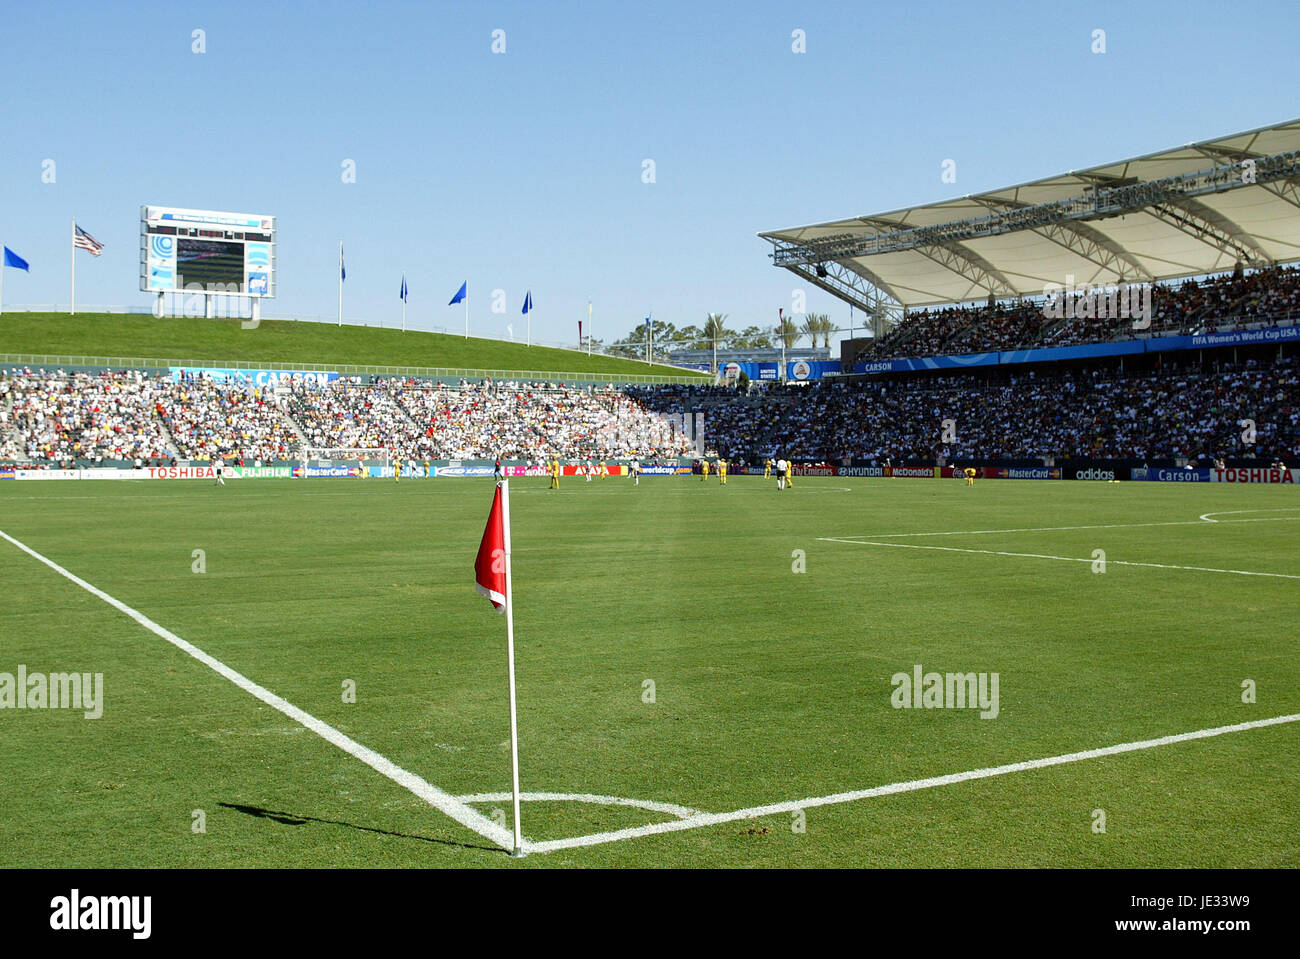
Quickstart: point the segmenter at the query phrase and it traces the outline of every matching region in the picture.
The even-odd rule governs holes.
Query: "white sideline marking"
[[[1022,558],[1032,558],[1083,563],[1091,563],[1097,561],[1090,557],[1073,557],[1003,551],[879,542],[820,537],[819,541],[836,542],[849,544],[922,550],[946,551],[973,554],[980,554]],[[1277,573],[1152,563],[1106,559],[1107,565],[1116,565],[1177,570],[1210,572],[1248,576],[1295,579],[1300,579],[1300,575]]]
[[[521,801],[537,802],[558,801],[572,801],[592,804],[626,806],[672,815],[682,819],[702,815],[701,811],[676,804],[591,794],[538,792],[522,792],[520,796]],[[513,795],[508,792],[493,792],[458,796],[454,798],[461,802],[468,803],[509,802]]]
[[[1300,517],[1270,517],[1253,520],[1222,521],[1209,518],[1214,516],[1229,515],[1245,513],[1272,512],[1286,511],[1300,509],[1300,507],[1283,507],[1279,508],[1251,509],[1240,510],[1208,512],[1200,515],[1199,519],[1209,523],[1230,522],[1262,521],[1273,520],[1300,519]]]
[[[549,852],[710,826],[740,820],[782,814],[816,807],[853,802],[857,800],[897,794],[1060,765],[1254,729],[1300,721],[1300,713],[1247,722],[1037,759],[818,797],[753,807],[726,813],[702,814],[685,819],[559,840],[527,843],[529,852]]]
[[[0,530],[0,537],[124,614],[263,702],[305,727],[403,787],[461,824],[505,849],[513,849],[513,836],[508,830],[469,806],[320,720],[266,689],[153,621],[139,612],[107,594]]]

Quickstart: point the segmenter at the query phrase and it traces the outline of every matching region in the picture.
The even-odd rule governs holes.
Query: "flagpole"
[[[76,227],[74,218],[72,222],[72,226],[71,267],[70,306],[70,315],[75,315],[75,264],[76,260],[75,255],[75,245]]]
[[[406,286],[404,274],[403,275],[402,288],[403,294],[402,299],[403,303],[402,312],[402,331],[405,332],[406,328],[406,311],[408,290]]]
[[[3,301],[3,284],[4,270],[7,265],[6,259],[4,255],[5,246],[0,242],[0,315],[3,311],[2,305]]]
[[[340,239],[340,262],[338,286],[338,326],[341,327],[342,319],[343,278],[343,241]]]
[[[511,559],[511,532],[509,504],[508,480],[504,479],[498,482],[502,493],[502,518],[504,530],[504,550],[506,582],[505,609],[507,624],[507,646],[509,673],[510,728],[512,771],[514,846],[511,856],[517,858],[523,857],[520,814],[519,764],[518,759],[516,690],[514,652]]]
[[[465,338],[468,338],[469,323],[468,300],[468,294],[466,290],[466,295],[464,299],[465,307]]]

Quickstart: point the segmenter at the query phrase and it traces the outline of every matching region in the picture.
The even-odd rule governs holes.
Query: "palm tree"
[[[797,342],[801,334],[798,324],[791,317],[783,317],[774,330],[774,335],[783,342],[787,349],[793,348]]]
[[[712,313],[707,315],[703,330],[705,338],[712,343],[713,357],[713,371],[717,372],[717,362],[716,355],[719,341],[732,334],[725,326],[726,314]]]
[[[718,313],[709,313],[703,327],[704,339],[716,342],[726,337],[731,332],[725,326],[726,315]]]
[[[823,346],[828,347],[831,334],[835,327],[828,314],[808,314],[802,328],[802,333],[810,338],[811,345],[815,348],[818,344],[819,336]]]

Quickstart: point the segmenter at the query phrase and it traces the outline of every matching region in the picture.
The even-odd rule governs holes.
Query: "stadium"
[[[400,326],[360,323],[343,299],[366,261],[285,216],[152,204],[153,196],[133,196],[129,270],[106,281],[136,300],[124,309],[78,308],[75,287],[106,247],[74,222],[69,302],[0,307],[0,723],[5,725],[2,865],[9,868],[947,868],[1232,869],[1300,866],[1300,644],[1293,632],[1300,578],[1300,120],[1289,120],[1025,182],[918,205],[730,238],[783,287],[820,297],[841,324],[784,307],[749,330],[629,305],[626,337],[595,342],[589,302],[576,340],[535,340],[521,284],[508,335],[489,331],[459,289],[441,327],[409,325],[403,271]],[[262,312],[307,286],[320,286],[338,318]],[[328,268],[324,281],[294,275],[301,248],[317,245]],[[4,297],[30,272],[9,229]]]

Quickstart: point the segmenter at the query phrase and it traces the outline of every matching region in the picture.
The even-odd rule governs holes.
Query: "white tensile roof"
[[[1173,279],[1231,270],[1239,263],[1248,268],[1300,260],[1300,197],[1294,157],[1277,157],[1300,150],[1300,119],[951,201],[758,234],[774,244],[776,262],[843,298],[860,304],[866,288],[883,303],[912,307],[1041,294],[1049,284],[1103,285]],[[1069,215],[1056,216],[1041,208],[1025,210],[1022,225],[1007,221],[1009,211],[1077,198]],[[944,237],[898,233],[912,228],[953,225]],[[1145,203],[1140,192],[1127,192],[1116,206],[1114,190],[1149,183],[1154,188]],[[1107,197],[1106,212],[1087,207],[1092,198]],[[1204,174],[1181,182],[1164,178]]]

